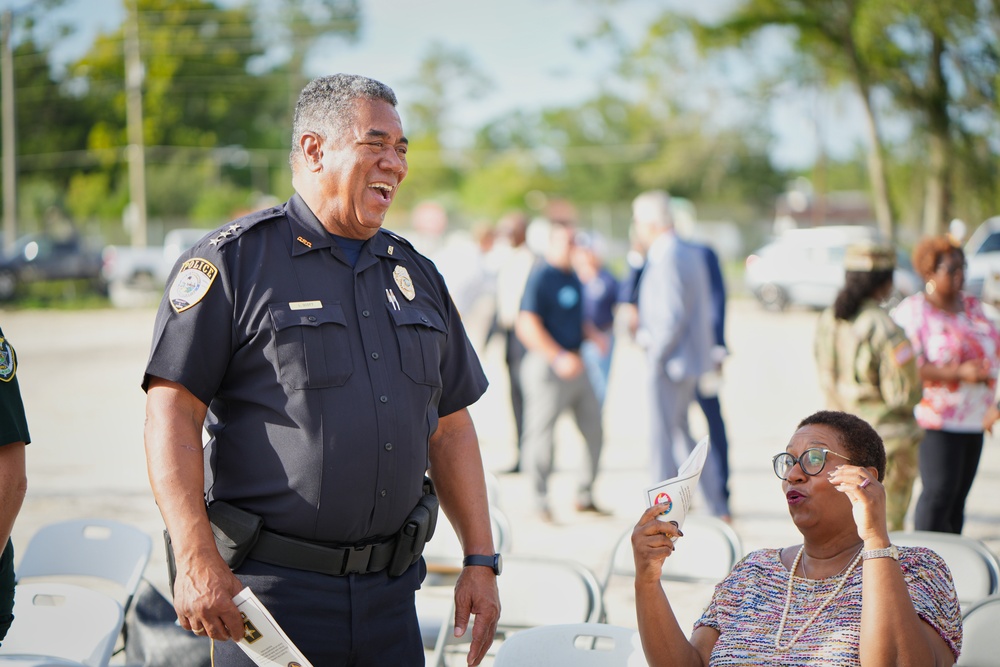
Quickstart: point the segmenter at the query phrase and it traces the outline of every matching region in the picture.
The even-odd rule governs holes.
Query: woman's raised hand
[[[674,540],[684,535],[674,522],[657,520],[663,512],[661,507],[654,505],[645,511],[633,531],[631,539],[637,579],[646,579],[659,581],[664,560],[675,550]]]
[[[887,537],[888,533],[886,515],[886,495],[884,486],[877,479],[876,468],[847,465],[840,465],[828,474],[829,481],[849,498],[852,504],[852,511],[859,535],[864,540]]]

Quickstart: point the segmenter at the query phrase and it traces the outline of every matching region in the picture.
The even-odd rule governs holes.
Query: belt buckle
[[[354,547],[348,548],[347,560],[344,566],[344,574],[356,573],[363,574],[367,574],[373,546],[369,544],[362,547]]]

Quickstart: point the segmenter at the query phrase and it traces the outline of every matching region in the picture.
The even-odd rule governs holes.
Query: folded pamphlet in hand
[[[645,489],[647,508],[656,505],[663,505],[664,512],[657,518],[661,521],[669,521],[681,528],[689,511],[700,476],[705,463],[710,445],[708,435],[699,442],[679,468],[677,476],[658,483]]]
[[[259,667],[312,667],[311,663],[307,660],[282,630],[268,611],[249,588],[245,588],[233,598],[244,622],[244,636],[237,644]]]

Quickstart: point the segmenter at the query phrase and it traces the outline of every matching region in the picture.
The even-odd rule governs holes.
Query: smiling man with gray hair
[[[467,408],[485,392],[487,381],[440,273],[404,239],[382,229],[383,221],[407,172],[407,143],[391,89],[378,82],[350,74],[317,78],[304,88],[296,110],[291,157],[293,197],[285,204],[251,214],[212,232],[178,260],[156,318],[152,348],[143,383],[147,396],[145,438],[150,481],[169,534],[176,571],[174,603],[181,627],[212,638],[215,666],[252,666],[234,641],[244,637],[244,624],[231,598],[248,585],[307,658],[317,666],[423,665],[424,654],[413,599],[426,571],[420,552],[434,530],[439,500],[461,540],[466,565],[455,587],[455,629],[460,636],[476,614],[468,662],[478,665],[492,641],[499,613],[496,559],[477,435]],[[202,449],[202,428],[211,436]]]

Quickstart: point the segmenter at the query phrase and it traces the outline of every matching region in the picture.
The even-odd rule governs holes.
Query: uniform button
[[[385,443],[384,447],[386,451],[391,451],[393,447],[392,443]]]
[[[381,496],[384,497],[387,495],[387,492],[384,488],[381,492]]]
[[[365,317],[369,317],[370,315],[370,311],[368,310],[364,310],[363,309],[362,314]]]
[[[427,323],[428,323],[428,319],[427,318],[422,316],[421,318],[420,318],[422,322]]]
[[[314,316],[310,316],[306,319],[311,322],[315,322],[316,321],[316,317]]]
[[[378,399],[383,403],[387,403],[388,401],[388,397],[384,395],[383,395]]]
[[[379,355],[377,352],[373,352],[372,354],[371,352],[371,357],[375,360],[379,359]]]

